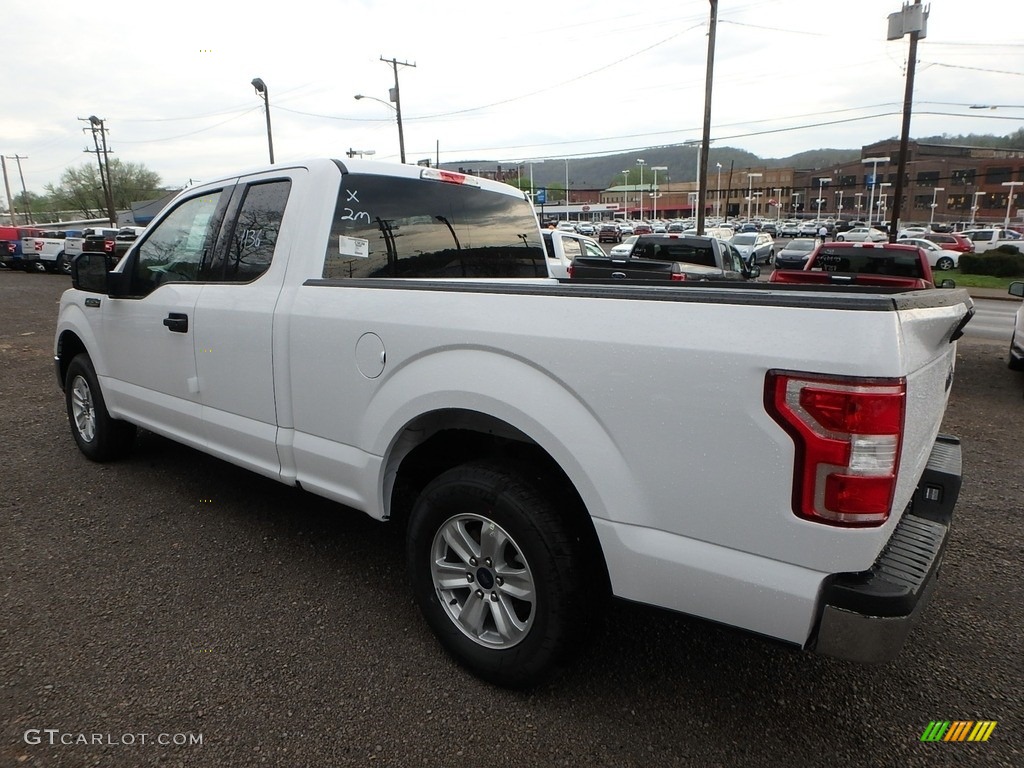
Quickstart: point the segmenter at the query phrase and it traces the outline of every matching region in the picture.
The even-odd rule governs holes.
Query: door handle
[[[618,279],[622,279],[626,278],[626,273],[616,271],[611,273],[611,277],[614,278]]]
[[[184,313],[178,313],[172,312],[161,322],[172,332],[183,333],[187,333],[188,329],[188,316]]]

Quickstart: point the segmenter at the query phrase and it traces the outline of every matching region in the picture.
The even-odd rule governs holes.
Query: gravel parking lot
[[[1018,766],[1024,764],[1021,502],[1024,495],[1024,377],[1007,370],[1005,344],[963,341],[945,429],[964,438],[965,484],[939,590],[901,656],[893,664],[873,668],[817,657],[681,616],[613,602],[603,627],[555,679],[531,693],[497,690],[463,673],[442,654],[412,603],[403,570],[402,533],[344,508],[280,485],[150,434],[143,434],[131,459],[108,465],[91,464],[74,448],[52,368],[52,335],[64,276],[0,272],[0,386],[4,440],[0,612],[0,764],[32,766],[667,766]],[[920,735],[932,720],[990,720],[999,723],[985,743],[921,743]]]

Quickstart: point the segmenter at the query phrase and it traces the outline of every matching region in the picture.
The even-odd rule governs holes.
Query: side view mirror
[[[83,252],[73,260],[71,268],[72,285],[75,289],[88,292],[107,294],[107,272],[114,266],[110,262],[110,257],[104,253],[92,252]]]

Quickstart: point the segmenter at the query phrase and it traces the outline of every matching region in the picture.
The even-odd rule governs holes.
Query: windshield
[[[737,245],[750,245],[756,242],[756,235],[752,234],[744,234],[740,233],[733,237],[732,242]]]

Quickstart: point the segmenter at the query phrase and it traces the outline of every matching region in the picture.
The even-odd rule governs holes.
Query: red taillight
[[[115,242],[112,240],[104,240],[104,251],[110,253],[114,252]]]
[[[769,413],[792,437],[796,446],[796,465],[794,470],[793,509],[796,514],[810,520],[844,526],[880,525],[889,517],[897,479],[905,414],[906,384],[904,379],[862,379],[818,376],[811,374],[770,371],[765,378],[765,406]]]
[[[673,272],[670,276],[670,281],[686,281],[687,277],[685,273],[679,272]]]
[[[567,276],[568,278],[572,278],[574,270],[574,266],[571,263],[567,268]]]

